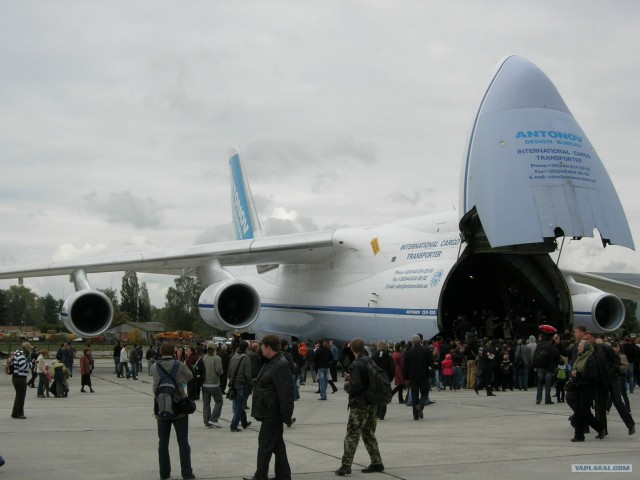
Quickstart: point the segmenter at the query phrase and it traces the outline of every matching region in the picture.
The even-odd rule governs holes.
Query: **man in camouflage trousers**
[[[351,341],[351,349],[355,357],[349,368],[349,373],[345,374],[345,390],[349,395],[349,416],[344,444],[344,450],[341,467],[334,473],[339,476],[351,474],[351,466],[361,435],[371,460],[371,464],[361,471],[365,473],[382,472],[384,468],[381,458],[375,433],[377,425],[377,406],[369,404],[364,397],[364,393],[369,383],[368,373],[366,363],[371,360],[365,355],[364,343],[362,339],[357,338]]]

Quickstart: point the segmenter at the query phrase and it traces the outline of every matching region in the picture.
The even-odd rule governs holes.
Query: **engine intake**
[[[597,333],[605,333],[614,332],[622,326],[625,318],[625,309],[621,300],[616,296],[600,292],[573,296],[574,314],[574,325],[582,324],[586,326],[588,330]]]
[[[114,316],[114,310],[110,300],[105,294],[99,291],[90,289],[78,291],[71,295],[64,303],[61,314],[64,325],[71,332],[83,338],[97,336],[105,332],[110,326]]]
[[[251,325],[257,318],[260,311],[260,296],[254,287],[243,281],[233,279],[211,285],[205,289],[199,300],[199,309],[201,316],[205,322],[214,327],[224,330],[245,328]]]

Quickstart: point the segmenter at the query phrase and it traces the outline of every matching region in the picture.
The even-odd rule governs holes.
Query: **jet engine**
[[[597,333],[606,333],[615,331],[622,326],[625,318],[625,309],[623,303],[617,296],[606,293],[594,287],[576,282],[571,276],[565,276],[571,295],[574,315],[573,326],[582,324],[590,331]]]
[[[260,297],[255,288],[246,282],[235,279],[231,279],[212,284],[204,290],[199,299],[199,308],[201,316],[205,322],[214,327],[224,330],[245,328],[251,325],[256,319],[260,311]]]
[[[110,300],[105,294],[99,291],[90,289],[86,289],[75,292],[65,302],[63,306],[61,315],[65,326],[69,331],[83,338],[97,336],[103,333],[109,328],[114,316],[114,310]]]

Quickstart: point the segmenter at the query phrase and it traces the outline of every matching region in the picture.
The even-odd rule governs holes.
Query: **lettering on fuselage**
[[[437,250],[439,251],[423,252],[415,253],[411,253],[407,255],[407,259],[419,259],[432,258],[436,258],[441,256],[442,252],[441,250]]]
[[[401,245],[399,249],[400,251],[413,250],[423,250],[425,251],[407,253],[406,258],[408,260],[415,260],[433,258],[438,258],[443,254],[442,250],[433,250],[431,249],[438,248],[454,247],[460,244],[460,238],[448,238],[450,239],[425,241],[408,243]]]
[[[237,190],[234,183],[232,184],[233,190],[233,204],[237,222],[236,223],[239,230],[239,234],[240,238],[243,238],[245,234],[249,231],[250,227],[248,219],[243,208],[241,200]]]
[[[436,316],[437,314],[437,310],[435,309],[410,309],[405,311],[407,315],[428,316]]]
[[[520,144],[515,150],[515,156],[529,166],[528,178],[534,186],[537,182],[545,186],[549,180],[556,181],[577,181],[579,185],[584,185],[596,183],[590,165],[591,153],[583,150],[584,138],[580,135],[558,131],[536,130],[534,131],[519,131],[514,135]],[[529,146],[534,144],[548,144],[546,148],[542,145],[538,148]]]
[[[580,147],[583,141],[581,136],[570,133],[555,131],[549,131],[544,130],[540,131],[517,131],[515,138],[518,139],[525,139],[524,144],[550,144],[567,145]]]
[[[390,282],[386,284],[385,289],[420,289],[434,287],[439,285],[445,272],[441,269],[429,268],[407,268],[405,269],[395,270]]]

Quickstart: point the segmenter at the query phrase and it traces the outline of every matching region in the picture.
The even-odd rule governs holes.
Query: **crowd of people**
[[[27,389],[32,388],[36,389],[38,398],[66,398],[69,394],[69,378],[73,376],[74,361],[78,360],[76,350],[67,343],[63,343],[56,352],[54,358],[50,358],[50,352],[46,349],[40,349],[36,346],[32,346],[29,342],[23,342],[20,348],[13,353],[7,361],[11,364],[12,380],[16,393],[12,417],[25,420],[24,405]],[[91,349],[86,347],[79,359],[81,379],[81,393],[87,393],[86,386],[90,393],[94,393],[90,378],[94,367],[94,361]]]
[[[291,476],[283,436],[283,425],[290,427],[295,423],[294,402],[300,398],[300,386],[310,381],[317,384],[318,400],[327,401],[329,388],[336,393],[339,371],[344,378],[344,387],[349,396],[349,411],[342,463],[335,475],[349,475],[358,441],[362,438],[372,460],[364,473],[384,471],[375,436],[376,422],[385,419],[387,404],[372,405],[364,399],[368,360],[378,365],[392,385],[391,396],[411,407],[413,419],[420,422],[424,417],[424,407],[436,403],[428,396],[433,389],[456,391],[467,389],[494,397],[497,391],[534,389],[536,404],[568,403],[573,413],[569,418],[574,431],[571,441],[581,443],[592,429],[598,440],[607,437],[607,414],[614,405],[630,435],[636,433],[628,396],[639,384],[640,340],[633,337],[596,336],[581,325],[572,330],[562,333],[545,331],[524,338],[498,339],[478,336],[474,328],[468,329],[463,337],[424,339],[418,333],[408,340],[394,343],[383,340],[366,345],[360,338],[339,346],[332,340],[291,342],[269,334],[259,341],[244,340],[237,334],[230,345],[212,342],[183,347],[167,343],[150,345],[144,355],[142,346],[117,344],[113,349],[114,373],[117,377],[136,380],[143,369],[143,356],[147,361],[147,374],[153,377],[154,393],[162,377],[175,366],[175,381],[186,386],[183,396],[191,400],[202,400],[202,422],[206,429],[221,429],[220,418],[225,397],[232,404],[231,433],[239,433],[251,425],[250,417],[261,421],[256,471],[251,480],[265,479],[271,457],[276,456],[276,478],[287,479]],[[66,343],[60,346],[53,362],[49,364],[49,353],[26,342],[12,355],[12,380],[16,392],[12,418],[25,419],[24,405],[27,388],[37,388],[37,398],[69,396],[69,382],[77,356],[75,350]],[[168,453],[169,434],[173,425],[177,437],[183,478],[195,478],[191,467],[187,413],[171,419],[158,418],[160,477],[169,478],[171,468]],[[80,356],[81,392],[94,392],[91,382],[94,360],[88,345]]]

